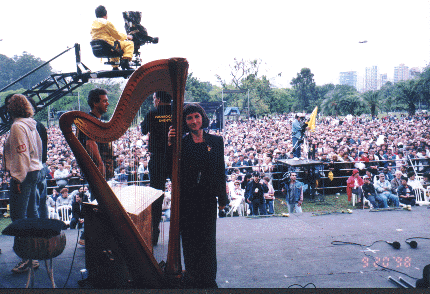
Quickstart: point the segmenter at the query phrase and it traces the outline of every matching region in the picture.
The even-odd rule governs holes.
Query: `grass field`
[[[0,216],[0,232],[2,232],[4,228],[5,228],[11,223],[11,219],[9,218],[4,218],[1,214]]]
[[[307,199],[304,199],[304,203],[302,204],[302,208],[303,212],[338,212],[345,211],[348,209],[355,209],[358,207],[353,207],[347,200],[347,196],[345,193],[338,195],[327,195],[324,197],[324,201],[311,201]],[[281,198],[277,198],[275,201],[275,213],[287,213],[288,209],[285,204],[285,200]]]

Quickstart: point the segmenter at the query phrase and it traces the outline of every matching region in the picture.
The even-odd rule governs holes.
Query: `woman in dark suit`
[[[220,211],[226,206],[228,201],[226,190],[224,155],[224,146],[222,137],[211,135],[203,131],[209,124],[209,120],[203,108],[196,104],[187,104],[184,108],[183,117],[184,133],[188,133],[182,138],[180,185],[181,189],[180,210],[180,229],[185,266],[184,287],[201,288],[217,288],[216,279],[217,266],[216,251],[216,242],[217,196]],[[175,130],[171,128],[169,135],[169,141],[176,135]]]

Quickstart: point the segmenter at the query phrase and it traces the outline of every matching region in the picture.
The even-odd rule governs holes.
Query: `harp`
[[[60,119],[60,127],[67,142],[72,150],[79,165],[85,174],[92,192],[98,203],[96,211],[100,211],[103,216],[103,221],[109,229],[115,242],[113,251],[108,250],[111,259],[121,261],[113,265],[120,272],[122,267],[127,273],[123,275],[126,280],[125,284],[116,286],[126,287],[128,282],[130,287],[141,288],[158,288],[173,287],[179,282],[182,272],[179,233],[179,171],[181,143],[179,130],[182,130],[182,118],[183,100],[188,68],[187,59],[177,58],[170,59],[153,61],[142,66],[135,71],[129,79],[110,121],[106,123],[100,121],[86,113],[78,111],[73,111],[63,114]],[[173,96],[172,114],[172,124],[178,132],[173,145],[173,160],[171,214],[167,255],[165,266],[161,266],[154,257],[150,243],[136,225],[131,216],[124,208],[85,149],[74,134],[72,128],[73,124],[93,141],[104,143],[111,142],[118,139],[127,131],[144,100],[151,94],[160,90],[169,92]]]

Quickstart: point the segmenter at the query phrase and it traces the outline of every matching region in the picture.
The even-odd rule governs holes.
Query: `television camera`
[[[134,59],[130,62],[130,66],[136,67],[140,66],[142,61],[139,50],[141,46],[147,43],[157,44],[160,38],[154,37],[149,36],[147,31],[145,27],[140,24],[142,13],[137,11],[127,11],[123,12],[123,16],[125,23],[125,29],[128,35],[132,35],[133,39],[132,40],[134,44]],[[116,65],[120,65],[123,52],[120,47],[119,42],[115,42],[113,47],[107,42],[103,40],[93,40],[90,42],[92,49],[93,53],[96,57],[101,58],[106,58],[109,60],[103,64]]]

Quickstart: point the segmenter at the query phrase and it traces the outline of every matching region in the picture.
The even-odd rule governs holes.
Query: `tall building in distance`
[[[376,91],[378,88],[378,68],[377,66],[373,66],[371,67],[366,67],[365,72],[364,87],[364,91]]]
[[[383,74],[380,74],[379,78],[379,82],[378,80],[379,83],[378,88],[379,89],[385,84],[388,82],[388,77],[387,73]]]
[[[342,85],[347,85],[352,86],[357,89],[357,72],[355,71],[350,71],[348,72],[340,72],[339,84]]]
[[[410,78],[409,73],[409,68],[403,64],[400,64],[400,65],[394,68],[394,83],[396,83],[403,80],[407,80]]]

